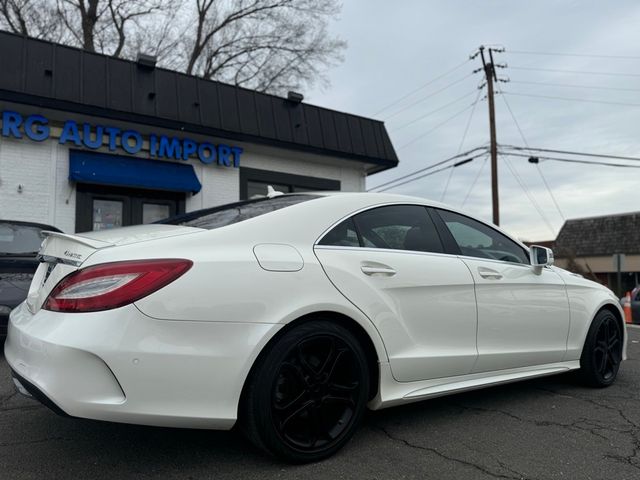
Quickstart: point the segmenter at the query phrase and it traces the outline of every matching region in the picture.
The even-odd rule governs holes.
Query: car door
[[[498,231],[480,222],[460,214],[441,209],[435,209],[447,230],[442,235],[450,234],[460,250],[460,258],[468,267],[474,278],[478,312],[478,333],[477,337],[478,359],[473,372],[481,372],[545,364],[562,361],[566,352],[566,345],[569,328],[569,304],[565,285],[561,277],[550,268],[531,267],[527,250]]]
[[[343,221],[327,233],[315,247],[315,252],[329,278],[342,294],[371,319],[380,333],[386,347],[394,377],[400,381],[412,381],[465,374],[470,373],[477,357],[476,342],[476,308],[473,279],[466,265],[455,255],[445,254],[441,240],[426,208],[419,205],[388,205],[367,210]]]

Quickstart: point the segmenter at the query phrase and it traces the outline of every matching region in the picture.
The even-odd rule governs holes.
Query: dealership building
[[[303,103],[300,95],[290,93],[287,99],[155,67],[154,59],[141,55],[137,61],[127,61],[0,31],[0,121],[0,218],[51,224],[68,233],[153,222],[168,216],[249,198],[266,193],[268,184],[283,192],[318,190],[364,191],[366,175],[397,166],[398,159],[382,122]]]

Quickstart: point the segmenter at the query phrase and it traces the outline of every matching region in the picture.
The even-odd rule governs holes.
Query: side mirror
[[[530,261],[532,266],[537,267],[551,266],[554,262],[554,258],[553,251],[550,249],[542,246],[532,245],[530,248]]]

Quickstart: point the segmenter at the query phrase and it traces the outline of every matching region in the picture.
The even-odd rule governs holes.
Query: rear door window
[[[435,227],[430,218],[425,207],[417,205],[393,205],[391,206],[378,207],[358,214],[341,223],[325,235],[319,243],[320,245],[347,246],[401,250],[444,253],[443,247]]]

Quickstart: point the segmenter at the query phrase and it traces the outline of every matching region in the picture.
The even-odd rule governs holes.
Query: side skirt
[[[370,409],[375,410],[389,407],[471,390],[545,376],[563,373],[580,368],[579,360],[573,360],[550,364],[524,367],[497,371],[476,373],[452,377],[442,378],[412,382],[397,382],[393,377],[389,363],[380,363],[380,387],[375,398],[370,401],[368,405]]]

